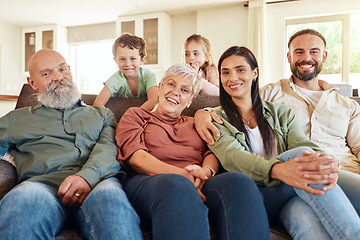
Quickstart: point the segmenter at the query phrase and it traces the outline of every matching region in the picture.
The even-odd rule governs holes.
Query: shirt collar
[[[321,88],[325,91],[336,90],[336,87],[335,87],[323,80],[318,80],[318,83]],[[290,87],[294,89],[294,86],[295,84],[293,80],[293,75],[292,75],[289,80]]]

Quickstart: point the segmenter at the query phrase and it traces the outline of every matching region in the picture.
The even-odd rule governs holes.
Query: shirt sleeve
[[[149,88],[156,86],[157,86],[156,76],[151,70],[144,68],[143,67],[144,74],[143,72],[144,76],[143,74],[145,86],[146,93],[147,92]]]
[[[9,135],[9,129],[10,115],[8,114],[0,118],[0,157],[4,156],[5,154],[8,150],[10,146]]]
[[[120,95],[123,95],[121,89],[124,88],[124,84],[128,84],[126,82],[126,80],[123,75],[120,71],[117,71],[106,81],[103,83],[109,88],[112,97],[118,97],[120,91]],[[120,96],[123,97],[125,96]]]
[[[116,123],[116,119],[114,115],[110,110],[101,108],[101,110],[106,110],[106,113],[104,115],[104,122],[102,130],[98,139],[92,150],[87,162],[83,165],[82,169],[75,174],[82,177],[93,187],[101,180],[108,176],[118,173],[120,166],[116,159],[117,153],[117,149],[114,136],[115,134]]]
[[[360,107],[358,103],[352,99],[349,109],[351,109],[351,115],[350,120],[348,125],[348,129],[347,133],[346,138],[347,143],[350,148],[356,159],[351,160],[350,162],[346,162],[342,165],[344,170],[348,170],[355,173],[360,174],[360,120]]]
[[[147,125],[147,121],[141,116],[140,117],[139,113],[135,110],[139,108],[132,108],[128,109],[124,114],[120,120],[116,130],[116,140],[118,148],[118,161],[123,162],[127,160],[134,153],[138,150],[142,150],[149,151],[145,145],[143,133],[144,129]]]
[[[219,160],[224,168],[228,171],[238,171],[242,172],[250,177],[259,185],[273,186],[280,183],[280,181],[270,178],[270,172],[274,164],[282,162],[280,160],[275,158],[273,159],[267,160],[260,156],[253,153],[250,153],[248,147],[245,143],[245,134],[240,132],[222,117],[224,124],[220,125],[215,122],[214,123],[219,130],[221,134],[219,138],[215,136],[216,141],[214,146],[209,145],[209,149],[213,151],[213,152]]]

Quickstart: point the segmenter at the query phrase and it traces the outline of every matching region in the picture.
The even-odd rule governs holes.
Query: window
[[[320,78],[329,82],[330,83],[348,83],[353,85],[353,88],[360,88],[360,48],[359,44],[360,38],[360,25],[358,24],[360,20],[360,14],[347,14],[327,16],[296,19],[286,19],[286,43],[292,34],[299,30],[307,28],[311,28],[316,30],[323,34],[326,39],[327,43],[326,49],[328,53],[327,59],[320,74]],[[291,75],[290,67],[287,67],[286,72],[287,77]]]
[[[72,73],[75,81],[81,93],[94,94],[99,94],[103,87],[103,82],[107,80],[110,76],[118,70],[116,63],[113,59],[112,50],[112,46],[115,39],[109,40],[92,43],[84,43],[70,46],[70,65],[72,69]]]

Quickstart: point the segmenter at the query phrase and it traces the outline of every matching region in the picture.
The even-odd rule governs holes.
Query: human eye
[[[315,55],[319,53],[319,50],[313,50],[312,49],[311,54]]]
[[[138,60],[134,57],[130,59],[132,60],[130,61],[134,61]]]
[[[185,53],[186,58],[187,57],[191,55],[189,53]]]
[[[196,56],[200,55],[201,54],[197,52],[193,54],[195,55]]]
[[[189,89],[185,88],[183,88],[180,90],[184,93],[188,93],[189,91]]]
[[[229,71],[225,70],[222,70],[221,73],[222,75],[226,75],[229,74]]]
[[[303,51],[302,50],[298,50],[294,52],[296,53],[294,54],[299,55],[303,53]]]
[[[42,72],[41,76],[43,77],[47,77],[50,76],[50,72],[46,71],[47,72]]]

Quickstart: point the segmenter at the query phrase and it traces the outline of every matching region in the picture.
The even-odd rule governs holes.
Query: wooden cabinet
[[[21,70],[24,75],[28,75],[28,61],[31,56],[37,51],[41,49],[51,49],[56,50],[60,53],[67,59],[68,55],[67,32],[67,28],[57,25],[48,25],[44,26],[41,26],[25,28],[22,29],[21,40]]]
[[[163,69],[167,68],[170,64],[171,58],[171,19],[169,15],[163,12],[159,12],[155,13],[127,16],[122,16],[117,19],[116,24],[116,31],[117,37],[126,32],[129,33],[134,34],[144,39],[146,43],[146,47],[147,57],[145,64],[148,68],[156,70],[157,69]]]

